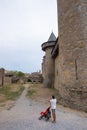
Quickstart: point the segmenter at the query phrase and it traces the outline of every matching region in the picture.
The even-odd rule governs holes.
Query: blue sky
[[[47,41],[52,31],[53,31],[56,37],[57,37],[57,9],[56,0],[0,0],[0,68],[2,67],[6,69],[7,70],[14,70],[21,71],[29,73],[34,72],[41,70],[41,66],[42,60],[44,53],[41,49],[41,45],[42,43]]]

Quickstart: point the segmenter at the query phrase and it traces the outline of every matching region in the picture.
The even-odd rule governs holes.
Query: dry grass
[[[44,87],[43,86],[42,84],[30,84],[28,90],[28,95],[27,93],[28,98],[30,98],[35,101],[41,102],[45,104],[49,105],[49,102],[51,95],[55,94],[54,95],[56,96],[57,100],[58,101],[60,97],[58,91],[57,90]],[[87,117],[87,113],[80,111],[76,110],[66,107],[63,106],[59,104],[57,104],[58,109],[63,110],[61,111],[68,112],[75,113],[79,115],[85,117],[83,116]]]
[[[24,89],[24,86],[19,84],[10,84],[12,85],[3,86],[5,87],[0,88],[0,107],[3,107],[7,105],[8,104],[13,103],[13,101],[17,99],[21,94]]]
[[[6,101],[6,96],[4,94],[0,94],[0,103]]]
[[[53,95],[57,96],[58,94],[58,92],[54,89],[49,88],[45,87],[44,88],[42,84],[30,84],[28,89],[28,93],[27,96],[32,99],[36,101],[47,103],[49,102],[51,95]]]

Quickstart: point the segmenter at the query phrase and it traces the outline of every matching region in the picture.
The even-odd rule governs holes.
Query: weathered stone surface
[[[4,69],[2,67],[0,70],[0,86],[3,86],[4,84]]]
[[[45,56],[43,58],[42,68],[43,78],[43,83],[45,87],[51,87],[51,89],[54,85],[54,66],[55,62],[54,64],[54,59],[53,59],[51,54],[52,50],[55,45],[55,43],[56,39],[54,34],[52,33],[54,32],[52,32],[48,41],[42,44],[42,50],[46,51],[45,52]]]
[[[52,61],[55,63],[50,62],[51,58],[51,49],[50,51],[47,49],[43,64],[43,75],[45,79],[45,81],[48,81],[49,78],[50,82],[51,80],[52,79],[47,77],[50,71],[50,77],[52,76],[53,80],[54,80],[53,85],[59,92],[60,96],[60,100],[59,102],[64,105],[67,106],[82,110],[87,111],[87,1],[85,0],[57,0],[58,14],[58,30],[59,36],[58,43],[57,43],[59,48],[58,49],[58,54],[55,58],[54,56]],[[52,74],[54,70],[54,77]],[[51,65],[52,63],[53,65],[53,66]]]
[[[7,85],[12,83],[12,78],[10,77],[4,77],[4,85]]]
[[[84,0],[66,0],[68,1],[62,0],[58,0],[58,16],[59,34],[59,59],[57,63],[59,67],[58,75],[59,81],[57,86],[55,87],[58,89],[63,100],[61,101],[66,105],[77,108],[78,109],[87,110],[87,69],[87,2]]]
[[[6,74],[5,75],[5,70],[6,69],[2,68],[0,70],[0,86],[2,86],[7,85],[12,83],[12,78],[10,77]]]

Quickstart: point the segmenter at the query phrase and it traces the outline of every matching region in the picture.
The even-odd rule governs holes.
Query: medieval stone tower
[[[53,32],[52,32],[47,42],[43,43],[42,46],[42,50],[45,51],[45,57],[44,55],[43,59],[44,57],[42,65],[43,77],[43,82],[44,86],[51,87],[55,86],[54,85],[54,60],[51,56],[51,54],[52,48],[53,48],[55,44],[56,38]]]
[[[59,34],[59,42],[58,40],[59,45],[58,68],[58,76],[59,78],[57,87],[62,97],[62,99],[66,102],[64,103],[70,105],[74,105],[74,107],[77,107],[83,109],[87,109],[87,1],[85,0],[57,0],[58,10],[58,24],[59,30],[58,28]]]
[[[59,102],[64,105],[67,106],[82,110],[87,111],[87,0],[57,0],[57,6],[58,12],[57,10],[58,18],[58,32],[59,34],[58,39],[50,40],[49,40],[45,43],[42,44],[42,51],[43,49],[46,53],[46,55],[44,56],[42,68],[42,73],[44,80],[45,84],[44,85],[50,87],[48,86],[53,86],[58,90],[60,99]],[[53,37],[53,34],[50,36]]]

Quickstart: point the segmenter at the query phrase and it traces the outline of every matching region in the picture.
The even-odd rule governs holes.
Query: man
[[[52,122],[55,123],[56,121],[56,105],[57,101],[54,95],[53,94],[50,100],[50,105],[52,114],[53,120]]]

